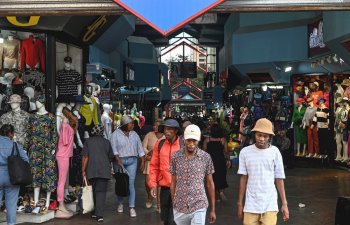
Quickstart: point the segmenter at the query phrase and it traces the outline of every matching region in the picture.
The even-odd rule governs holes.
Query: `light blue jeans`
[[[205,225],[206,215],[207,208],[203,208],[191,213],[187,214],[176,211],[175,209],[173,210],[174,214],[174,220],[177,225]]]
[[[137,157],[120,157],[121,160],[124,168],[127,170],[129,177],[129,189],[130,193],[129,200],[129,207],[131,208],[135,207],[135,195],[136,197],[135,190],[135,181],[136,173],[137,169],[138,159]],[[123,204],[123,197],[117,196],[117,203],[119,204]],[[114,161],[113,166],[113,168],[115,172],[119,170],[118,166],[116,161]]]
[[[16,224],[16,220],[17,204],[19,191],[20,187],[11,184],[9,178],[8,169],[1,166],[0,167],[0,193],[1,199],[3,195],[5,198],[5,204],[7,212],[6,215],[7,219],[7,223],[8,225],[12,225]]]

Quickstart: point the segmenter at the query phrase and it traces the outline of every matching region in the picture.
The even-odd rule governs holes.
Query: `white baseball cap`
[[[200,141],[201,137],[201,131],[199,127],[196,125],[192,124],[187,126],[184,132],[184,138],[185,140],[189,139],[193,139],[199,141]]]

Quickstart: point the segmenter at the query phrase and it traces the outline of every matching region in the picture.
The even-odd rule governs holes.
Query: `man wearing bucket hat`
[[[173,211],[171,197],[170,189],[171,181],[171,175],[169,172],[170,163],[172,155],[183,147],[183,143],[181,139],[178,134],[180,130],[180,126],[178,122],[174,119],[167,119],[164,123],[159,129],[164,133],[165,139],[161,140],[156,143],[154,148],[153,153],[150,164],[149,173],[149,177],[148,186],[150,187],[152,196],[156,197],[157,186],[161,187],[160,191],[161,211],[161,218],[164,224],[165,225],[174,225]]]
[[[285,178],[283,162],[281,154],[278,148],[270,144],[271,140],[274,135],[272,123],[265,118],[262,118],[257,121],[253,130],[255,138],[255,144],[246,147],[241,150],[239,157],[239,165],[238,174],[240,174],[240,181],[237,208],[238,217],[243,220],[243,225],[254,224],[267,224],[272,225],[277,223],[277,216],[278,208],[276,186],[282,202],[282,217],[285,222],[289,219],[289,212],[285,192],[283,179]],[[245,196],[245,204],[243,204],[244,194]]]
[[[207,187],[210,202],[209,219],[209,223],[214,223],[216,219],[215,208],[215,187],[212,175],[214,172],[214,166],[210,155],[206,152],[198,148],[198,144],[201,139],[201,133],[200,128],[196,125],[191,124],[187,126],[184,132],[185,147],[173,154],[169,171],[172,175],[170,188],[174,209],[174,219],[177,225],[189,225],[193,224],[200,225],[205,225],[206,212],[209,205],[204,185],[204,180]]]
[[[121,126],[117,129],[113,133],[111,137],[111,143],[116,160],[113,164],[114,171],[117,172],[120,167],[124,167],[128,173],[129,177],[129,186],[130,194],[129,199],[130,217],[136,217],[135,204],[135,182],[138,160],[138,158],[141,158],[141,163],[140,168],[142,172],[144,168],[145,159],[145,155],[142,144],[140,138],[137,133],[133,131],[134,125],[133,119],[129,116],[123,116],[121,120]],[[122,213],[124,211],[123,206],[123,197],[117,196],[117,200],[118,204],[117,211],[118,213]]]

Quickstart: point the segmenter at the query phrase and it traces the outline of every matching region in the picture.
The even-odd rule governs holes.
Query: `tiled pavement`
[[[286,185],[287,199],[289,203],[290,219],[286,224],[282,222],[279,213],[279,220],[278,224],[293,225],[334,225],[335,208],[337,196],[350,195],[350,172],[333,169],[321,169],[299,168],[286,171],[287,176]],[[111,183],[108,194],[108,200],[103,224],[108,225],[122,224],[123,225],[158,225],[162,224],[159,218],[159,214],[152,209],[146,209],[144,205],[146,197],[143,184],[143,177],[140,173],[137,178],[137,190],[136,188],[137,198],[136,203],[138,216],[135,218],[130,218],[126,210],[124,214],[117,214],[116,211],[115,197],[113,193],[113,184]],[[231,169],[228,174],[229,187],[226,192],[228,200],[217,204],[217,225],[232,224],[238,225],[242,223],[237,218],[235,212],[235,204],[237,199],[238,185],[238,176]],[[87,225],[98,224],[94,220],[90,219],[88,215],[79,215],[69,220],[53,220],[44,224],[51,225],[68,225],[72,224],[79,225]],[[299,203],[307,204],[305,208],[298,208]]]

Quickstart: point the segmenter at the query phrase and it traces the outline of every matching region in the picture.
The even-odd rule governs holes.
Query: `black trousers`
[[[166,187],[161,187],[160,195],[161,213],[161,218],[164,223],[164,225],[176,225],[175,221],[174,220],[173,210],[172,203],[170,188]]]
[[[328,129],[329,128],[318,128],[319,147],[319,154],[322,155],[328,155],[330,138],[330,133]]]
[[[94,179],[89,179],[90,185],[91,183],[93,190],[94,206],[94,215],[103,217],[104,210],[105,206],[107,189],[108,181],[108,179],[100,178],[92,178]]]

